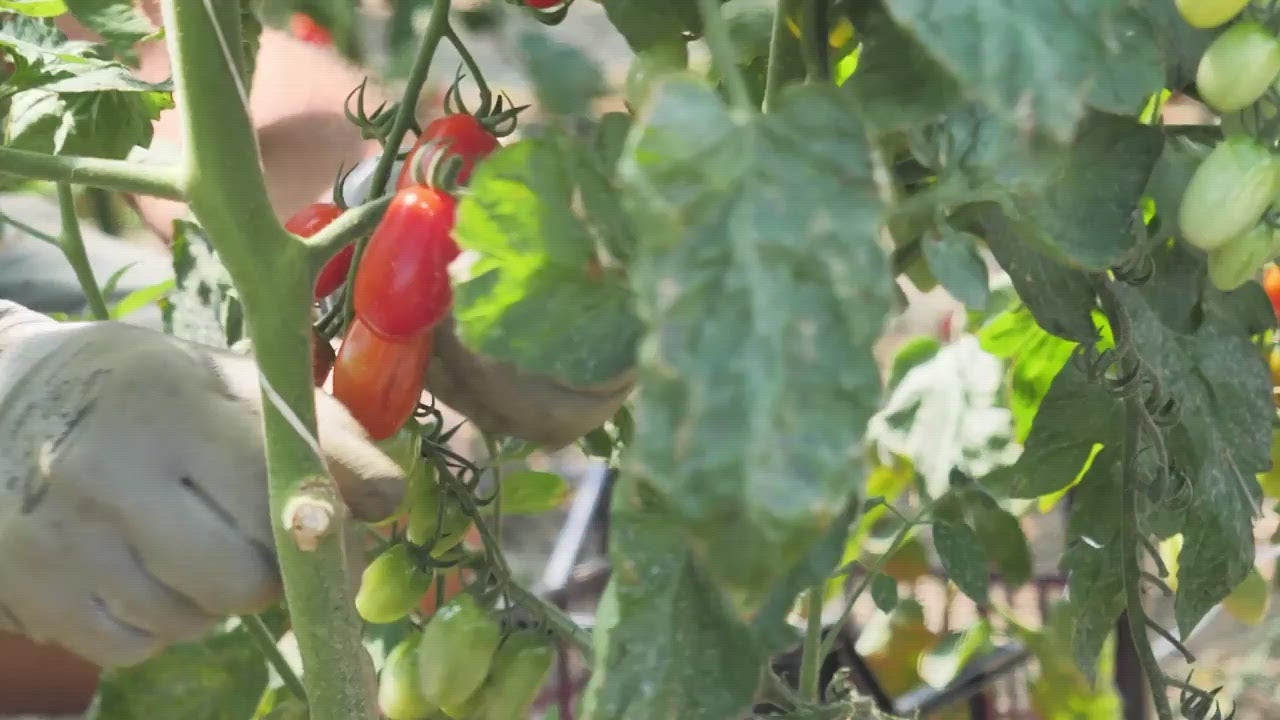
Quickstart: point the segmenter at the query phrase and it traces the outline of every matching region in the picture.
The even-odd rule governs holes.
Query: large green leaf
[[[693,533],[695,551],[728,589],[744,618],[753,615],[774,582],[808,554],[860,486],[856,448],[880,397],[880,377],[870,350],[888,313],[891,289],[885,254],[876,241],[880,207],[873,181],[865,136],[842,95],[833,88],[804,87],[785,94],[769,117],[732,115],[710,87],[682,77],[656,87],[647,115],[637,125],[619,170],[642,235],[630,271],[641,314],[649,329],[640,357],[640,390],[635,407],[637,433],[629,460],[633,473],[662,492]]]
[[[1070,357],[1077,345],[1046,332],[1037,324],[1024,305],[1000,313],[987,322],[977,333],[982,348],[989,353],[1009,361],[1008,378],[1008,404],[1013,414],[1015,426],[1015,440],[1022,443],[1026,440],[1041,402],[1049,390],[1054,379]]]
[[[1134,343],[1159,379],[1166,396],[1177,400],[1180,423],[1170,434],[1176,440],[1167,442],[1171,463],[1190,480],[1191,501],[1187,506],[1176,605],[1177,623],[1184,637],[1213,605],[1217,604],[1246,576],[1253,565],[1254,545],[1251,522],[1262,497],[1254,475],[1270,468],[1271,422],[1274,412],[1269,373],[1250,336],[1260,330],[1255,318],[1265,316],[1266,298],[1254,282],[1228,296],[1207,289],[1204,298],[1204,320],[1192,333],[1178,333],[1161,320],[1158,309],[1152,306],[1152,295],[1122,287],[1119,295],[1132,318]]]
[[[101,680],[94,708],[90,715],[93,720],[134,720],[138,718],[154,720],[244,720],[252,716],[268,681],[268,671],[263,657],[246,630],[241,627],[229,632],[219,633],[199,642],[174,645],[163,653],[139,665],[105,672]]]
[[[585,720],[723,720],[736,717],[749,708],[765,656],[757,647],[748,628],[734,618],[721,593],[692,557],[679,522],[632,478],[623,478],[613,503],[610,554],[615,570],[598,610],[594,641],[597,655],[584,706]]]
[[[678,40],[683,32],[701,33],[701,22],[696,0],[601,0],[609,19],[625,38],[634,51],[640,51],[660,42]]]
[[[460,337],[469,348],[490,357],[511,361],[524,371],[545,374],[576,386],[609,380],[633,366],[641,327],[632,309],[631,291],[616,271],[592,272],[591,265],[595,250],[593,236],[574,211],[575,188],[594,177],[580,172],[583,164],[576,161],[577,148],[553,138],[521,141],[496,153],[478,167],[470,183],[470,191],[458,207],[454,236],[461,246],[478,252],[483,256],[473,269],[471,279],[456,285],[454,310]]]
[[[67,0],[67,5],[74,17],[86,27],[96,32],[114,45],[130,46],[155,32],[155,28],[144,14],[138,11],[131,0]]]
[[[934,119],[960,100],[960,89],[956,79],[927,54],[913,36],[894,23],[880,1],[851,4],[849,12],[862,46],[856,70],[843,86],[856,97],[861,107],[861,115],[870,126],[878,130],[885,131],[908,127]]]
[[[1164,72],[1159,54],[1151,47],[1152,32],[1148,23],[1128,10],[1120,0],[895,0],[887,5],[896,20],[918,38],[928,52],[960,80],[968,94],[990,105],[1006,117],[1062,141],[1069,140],[1088,103],[1111,112],[1137,112],[1149,94],[1163,87]]]

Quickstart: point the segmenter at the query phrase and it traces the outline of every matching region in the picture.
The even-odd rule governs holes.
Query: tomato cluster
[[[1204,158],[1186,186],[1178,212],[1178,227],[1186,242],[1206,252],[1209,280],[1219,290],[1232,291],[1256,276],[1259,269],[1280,254],[1280,234],[1268,216],[1280,191],[1280,158],[1269,139],[1254,136],[1258,129],[1240,121],[1242,111],[1255,118],[1275,113],[1267,93],[1280,74],[1280,38],[1259,23],[1242,14],[1248,0],[1177,0],[1177,7],[1183,18],[1197,28],[1214,28],[1228,24],[1206,49],[1197,68],[1196,87],[1203,102],[1224,115],[1223,129],[1226,137]]]
[[[422,630],[407,637],[389,654],[379,681],[379,707],[389,720],[413,720],[444,715],[461,720],[510,720],[521,717],[535,699],[549,672],[554,652],[545,633],[537,630],[516,630],[503,639],[501,626],[494,614],[468,593],[462,593],[451,600],[435,614]]]
[[[322,385],[332,362],[334,394],[376,441],[391,437],[411,417],[421,393],[421,386],[433,348],[432,331],[453,305],[448,266],[461,252],[452,238],[456,205],[451,190],[467,182],[477,162],[501,147],[497,138],[474,115],[449,114],[426,125],[398,175],[393,199],[368,242],[355,275],[352,291],[354,315],[335,359],[324,359],[324,350],[318,343],[314,363],[316,383]],[[348,276],[355,253],[354,245],[345,246],[326,262],[317,276],[313,294],[318,301],[338,291]],[[316,234],[342,215],[342,208],[333,203],[314,203],[295,214],[285,225],[289,231],[305,238]]]

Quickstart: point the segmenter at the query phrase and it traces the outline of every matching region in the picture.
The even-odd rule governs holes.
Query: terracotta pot
[[[0,632],[0,716],[21,713],[82,713],[88,706],[97,687],[99,668],[55,646],[35,643],[21,636]]]

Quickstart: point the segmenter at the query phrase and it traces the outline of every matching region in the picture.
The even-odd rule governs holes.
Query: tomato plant
[[[369,242],[356,276],[353,296],[356,314],[363,324],[375,332],[390,338],[402,338],[416,336],[430,329],[443,318],[450,308],[453,296],[447,267],[460,252],[452,237],[456,203],[450,195],[432,188],[411,186],[398,192]]]
[[[21,190],[47,190],[61,223],[4,215],[0,295],[44,303],[45,324],[0,303],[0,453],[22,484],[0,490],[0,622],[99,658],[139,661],[104,672],[100,718],[214,715],[239,718],[514,717],[530,709],[555,651],[590,677],[578,700],[584,718],[848,718],[869,712],[857,690],[825,682],[845,622],[861,628],[856,648],[891,701],[951,685],[979,654],[1015,641],[1036,657],[1027,694],[1044,716],[1120,713],[1114,678],[1144,676],[1157,717],[1208,719],[1220,695],[1164,673],[1148,640],[1180,644],[1217,607],[1254,622],[1266,611],[1253,541],[1276,479],[1277,357],[1280,160],[1280,16],[1265,4],[1231,0],[1071,4],[1036,2],[847,0],[788,2],[505,0],[512,10],[440,0],[372,14],[356,3],[161,3],[163,29],[122,2],[101,13],[82,2],[0,3],[0,166]],[[569,515],[608,537],[608,584],[597,598],[576,594],[571,616],[537,592],[508,518],[590,500]],[[173,223],[145,200],[132,231],[169,233],[171,282],[137,290],[85,240],[80,217],[101,191],[183,203],[191,215]],[[972,610],[1046,581],[1028,538],[1055,557],[1067,590],[1051,618],[994,624]],[[69,280],[32,291],[9,270],[9,231],[44,239]],[[358,73],[288,65],[289,33],[330,43]],[[129,65],[149,37],[163,37],[173,80]],[[548,458],[575,444],[591,457],[588,476],[559,477]],[[567,33],[568,10],[583,28],[611,26],[626,50]],[[62,15],[103,42],[70,40],[47,17]],[[955,305],[915,326],[921,294]],[[147,633],[99,633],[106,610]],[[150,332],[115,321],[153,302]],[[324,196],[281,224],[272,205]],[[955,589],[939,599],[911,593],[930,576]],[[511,52],[496,60],[474,37],[491,31]],[[106,507],[89,534],[70,508]],[[1109,651],[1121,620],[1137,652]],[[306,672],[279,657],[287,630]],[[56,345],[55,362],[10,365]],[[154,392],[97,396],[124,381]],[[978,617],[964,628],[940,627],[935,617]],[[462,70],[442,66],[441,46],[457,52]],[[324,32],[293,13],[323,12]],[[441,109],[423,91],[447,87]],[[159,467],[183,482],[153,483]],[[288,112],[261,111],[264,95]],[[929,335],[901,343],[898,329]]]

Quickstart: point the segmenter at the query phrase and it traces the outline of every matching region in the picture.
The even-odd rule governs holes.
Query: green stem
[[[128,161],[67,156],[56,156],[9,148],[0,148],[0,166],[4,173],[30,178],[147,195],[180,201],[184,199],[183,183],[179,172],[172,168],[150,166]]]
[[[820,583],[808,591],[807,606],[807,629],[804,643],[799,682],[799,689],[807,701],[819,702],[819,672],[823,656],[821,652],[822,638],[822,617],[824,584]]]
[[[269,203],[252,126],[242,94],[237,56],[241,47],[237,3],[188,0],[163,0],[164,25],[184,130],[184,169],[189,203],[227,269],[243,303],[260,374],[271,518],[286,598],[305,671],[304,676],[314,720],[372,720],[378,715],[359,622],[349,588],[341,499],[316,441],[315,392],[311,382],[310,355],[312,278],[309,248],[283,229]]]
[[[451,25],[446,25],[445,36],[459,54],[464,63],[472,74],[480,97],[480,105],[479,112],[486,115],[492,108],[492,92],[485,79],[481,68]]]
[[[314,236],[302,239],[303,244],[310,248],[312,254],[311,263],[314,271],[318,271],[330,258],[345,246],[370,233],[375,229],[392,200],[392,196],[385,196],[348,210]]]
[[[570,617],[557,607],[547,602],[510,579],[505,585],[505,589],[513,601],[529,612],[537,615],[560,635],[570,641],[578,650],[586,664],[591,665],[593,661],[593,648],[591,635],[573,621]]]
[[[382,196],[390,177],[390,173],[404,136],[415,120],[417,107],[422,88],[428,78],[433,58],[441,40],[447,31],[451,0],[434,0],[426,29],[414,64],[408,77],[406,87],[391,128],[387,136],[383,151],[371,179],[369,198],[377,198]],[[347,325],[354,315],[354,304],[351,297],[356,273],[368,241],[368,235],[357,240],[344,291]]]
[[[61,246],[57,237],[37,229],[32,226],[25,223],[0,211],[0,226],[5,225],[11,225],[21,231],[37,239],[55,246]]]
[[[290,664],[280,651],[278,645],[263,620],[258,615],[245,615],[240,618],[255,644],[268,662],[272,666],[295,697],[306,704],[307,696],[305,688]]]
[[[926,503],[916,514],[912,521],[903,525],[895,535],[889,547],[870,567],[846,600],[846,603],[834,625],[839,626],[844,623],[852,612],[857,600],[870,584],[871,580],[879,573],[887,561],[906,539],[911,530],[922,523],[925,516],[930,510],[932,503]],[[840,634],[839,632],[830,632],[822,641],[819,653],[821,657],[825,657],[831,653]]]
[[[830,79],[830,66],[827,48],[828,48],[829,25],[827,20],[828,0],[806,0],[802,12],[801,46],[807,78],[811,83]]]
[[[704,27],[705,37],[711,52],[712,58],[726,84],[731,105],[738,110],[745,111],[751,110],[750,96],[745,80],[736,63],[736,54],[727,26],[721,13],[719,0],[698,0],[698,7]]]
[[[775,107],[780,90],[787,80],[793,79],[787,76],[792,69],[788,62],[795,44],[790,40],[787,19],[788,10],[794,0],[779,0],[776,6],[772,26],[763,103],[763,112],[769,112]]]
[[[100,288],[93,273],[86,251],[76,211],[74,198],[70,184],[60,181],[57,185],[61,224],[61,231],[58,245],[73,269],[84,293],[94,318],[98,320],[108,320],[110,315]]]

